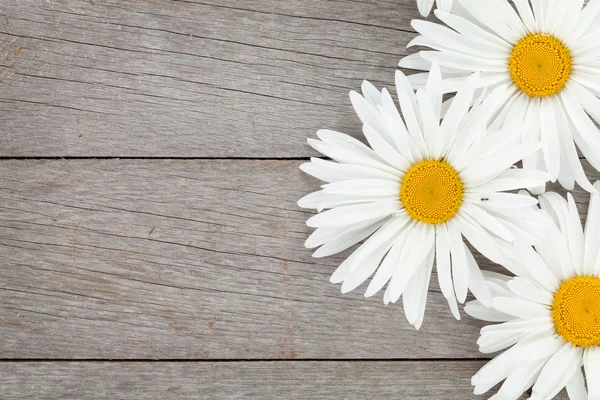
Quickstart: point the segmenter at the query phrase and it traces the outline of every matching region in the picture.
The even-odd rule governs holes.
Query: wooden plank
[[[50,362],[0,363],[0,389],[4,400],[30,398],[41,399],[153,399],[157,400],[191,398],[214,399],[306,399],[310,400],[331,399],[376,399],[391,398],[417,400],[435,399],[458,400],[486,398],[473,395],[469,379],[484,363],[480,361],[458,362],[317,362],[213,362],[209,363],[139,362]],[[556,400],[567,400],[566,394],[562,393]]]
[[[306,144],[306,138],[320,128],[331,128],[358,135],[361,129],[349,101],[348,92],[359,88],[361,81],[367,78],[380,85],[392,86],[397,62],[406,51],[405,46],[414,35],[408,23],[419,14],[413,0],[390,1],[320,0],[280,1],[254,0],[241,2],[232,0],[190,1],[144,0],[86,2],[75,0],[0,0],[0,98],[2,133],[0,156],[155,157],[243,157],[276,158],[303,157],[315,154]]]
[[[7,160],[0,162],[0,336],[0,354],[5,358],[224,359],[343,358],[479,358],[475,344],[481,324],[468,318],[461,322],[453,321],[434,276],[423,329],[418,333],[406,323],[401,305],[383,306],[382,294],[366,300],[363,296],[364,289],[343,296],[327,279],[348,253],[325,259],[316,259],[302,246],[310,231],[304,224],[310,213],[297,208],[296,199],[318,188],[317,181],[299,172],[299,161],[151,160]],[[588,196],[576,192],[577,200],[586,204]],[[479,260],[484,269],[491,264]]]

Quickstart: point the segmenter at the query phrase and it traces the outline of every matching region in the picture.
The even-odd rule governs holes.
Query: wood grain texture
[[[480,361],[456,362],[291,362],[240,362],[182,363],[166,362],[122,363],[100,362],[88,363],[68,362],[56,362],[0,363],[2,397],[6,400],[33,398],[41,400],[62,399],[75,399],[82,400],[103,398],[110,399],[181,399],[185,398],[218,399],[295,399],[317,400],[326,399],[378,399],[389,398],[411,400],[455,400],[482,399],[490,396],[473,396],[469,382],[472,375],[484,364]],[[568,400],[563,392],[555,400]]]
[[[359,89],[361,81],[367,78],[379,85],[392,86],[397,62],[406,51],[405,46],[414,34],[409,24],[418,14],[413,0],[352,0],[238,1],[232,0],[172,1],[166,0],[128,1],[114,0],[98,2],[71,0],[2,0],[0,10],[0,121],[2,128],[0,156],[149,157],[243,157],[276,158],[303,157],[315,154],[306,144],[306,138],[322,128],[331,128],[357,135],[361,128],[349,102],[348,91]]]
[[[304,224],[310,213],[299,209],[295,202],[304,194],[318,188],[318,182],[301,173],[298,161],[263,161],[75,160],[62,161],[6,160],[0,163],[0,338],[0,354],[5,358],[217,359],[342,358],[453,358],[480,357],[474,345],[481,324],[470,320],[465,323],[455,322],[437,285],[433,284],[424,327],[419,334],[406,323],[401,305],[384,307],[381,296],[365,300],[363,290],[344,296],[327,280],[346,254],[326,259],[313,259],[303,244],[310,231]]]
[[[461,322],[453,321],[434,276],[423,329],[417,333],[405,321],[401,305],[383,306],[382,294],[366,300],[362,295],[364,288],[343,296],[327,279],[346,254],[325,259],[313,259],[302,244],[310,232],[304,223],[310,214],[298,208],[295,200],[318,187],[318,182],[298,171],[299,161],[165,160],[6,160],[0,163],[0,336],[0,354],[5,358],[223,359],[344,358],[479,358],[475,343],[481,323],[467,318]],[[585,216],[588,195],[575,192]],[[490,263],[480,259],[480,266],[488,268]]]

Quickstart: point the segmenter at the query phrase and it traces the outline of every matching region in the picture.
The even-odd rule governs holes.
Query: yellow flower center
[[[405,175],[401,182],[400,199],[408,214],[414,219],[427,224],[439,224],[450,220],[457,212],[462,202],[463,194],[463,184],[458,174],[449,163],[444,160],[429,159],[412,165]]]
[[[554,36],[542,34],[530,34],[518,42],[513,49],[509,61],[509,70],[513,81],[523,92],[533,97],[544,97],[556,94],[563,89],[570,76],[572,68],[572,62],[570,50],[558,39]]]
[[[596,345],[600,345],[600,279],[595,277],[587,276],[583,277],[576,277],[563,282],[558,291],[555,293],[552,308],[552,316],[557,332],[568,342],[572,343],[573,345],[585,348]]]

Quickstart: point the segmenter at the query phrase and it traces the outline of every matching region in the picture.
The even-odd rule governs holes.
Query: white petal
[[[538,201],[535,197],[512,193],[492,193],[486,196],[485,194],[469,195],[469,200],[486,209],[494,208],[495,209],[515,209],[531,207],[537,205]]]
[[[467,2],[469,11],[477,11],[477,15],[482,23],[493,30],[505,40],[511,43],[515,43],[526,34],[526,29],[518,15],[506,0],[490,0],[484,4],[478,1],[473,1]]]
[[[576,129],[572,130],[573,136],[581,151],[589,162],[597,169],[600,169],[600,155],[595,150],[600,147],[600,133],[597,128],[586,113],[581,106],[567,90],[561,92],[561,99],[570,120]]]
[[[593,187],[586,176],[580,161],[573,139],[571,131],[571,125],[567,120],[564,109],[557,97],[552,97],[552,104],[558,125],[559,133],[560,131],[559,137],[561,149],[561,160],[567,167],[577,183],[584,189],[591,192],[596,191]]]
[[[394,140],[396,150],[400,152],[402,156],[412,164],[420,161],[422,157],[417,146],[408,131],[392,98],[387,89],[382,89],[382,103],[380,107],[380,111],[388,126],[393,135],[392,139]]]
[[[559,176],[558,181],[562,187],[569,191],[574,190],[575,184],[575,178],[571,173],[569,169],[569,165],[565,162],[564,157],[561,160],[561,164]]]
[[[580,37],[583,33],[587,31],[591,25],[595,22],[600,12],[600,1],[594,0],[590,0],[587,5],[580,14],[580,17],[576,24],[572,33],[572,36],[576,38]]]
[[[493,397],[489,400],[515,400],[521,397],[522,394],[531,387],[538,377],[541,370],[544,364],[544,361],[539,361],[529,362],[525,361],[514,369],[509,375],[503,384],[497,395],[499,397]]]
[[[396,216],[388,221],[363,244],[354,252],[358,254],[357,255],[349,269],[349,274],[361,267],[362,262],[370,257],[372,253],[379,249],[380,247],[385,246],[389,249],[404,227],[410,220],[409,216],[403,215],[401,216]]]
[[[592,346],[585,350],[584,361],[584,365],[587,378],[588,387],[590,399],[598,399],[600,396],[600,347],[596,346]]]
[[[447,223],[449,244],[452,262],[452,274],[454,286],[456,293],[457,299],[460,303],[464,303],[466,299],[468,290],[468,268],[466,255],[460,230],[454,223]]]
[[[574,200],[570,192],[567,194],[568,200],[568,209],[565,216],[566,222],[568,244],[574,268],[578,275],[583,275],[584,241],[584,235],[579,214]]]
[[[510,268],[511,272],[534,282],[553,294],[560,286],[560,281],[556,274],[549,268],[540,255],[530,246],[520,243],[516,243],[513,250],[510,252],[514,254],[516,262],[512,265],[517,265],[517,268]]]
[[[326,182],[331,182],[350,179],[375,179],[398,180],[398,176],[382,170],[367,166],[362,165],[344,164],[316,158],[311,158],[311,162],[302,164],[299,168],[306,173],[316,178]]]
[[[453,2],[453,0],[436,0],[436,4],[438,9],[440,10],[447,11],[451,11]]]
[[[546,164],[546,170],[551,174],[553,182],[558,178],[560,169],[560,149],[556,119],[554,115],[552,104],[546,99],[542,99],[540,111],[541,115],[540,121],[541,123],[540,128],[543,147],[544,160]]]
[[[427,93],[431,107],[434,112],[436,121],[439,121],[441,117],[441,109],[443,96],[442,87],[442,77],[439,65],[434,64],[431,69],[429,73],[425,92]],[[438,158],[439,156],[435,156],[433,157]]]
[[[472,164],[463,170],[459,171],[460,175],[464,182],[475,184],[478,183],[482,183],[497,175],[504,170],[510,168],[513,164],[522,159],[527,155],[534,153],[539,149],[539,143],[524,143],[514,148],[512,152],[509,153],[499,152],[488,159],[486,163],[478,163]]]
[[[395,181],[376,179],[354,179],[352,180],[346,180],[327,184],[323,186],[323,193],[327,194],[346,195],[351,195],[362,196],[367,200],[373,196],[397,196],[400,191],[400,180]]]
[[[508,331],[504,332],[496,332],[493,334],[489,334],[483,335],[479,338],[478,343],[480,352],[486,354],[494,353],[505,349],[513,345],[526,336],[526,334],[522,332],[512,331]]]
[[[481,302],[485,307],[491,307],[492,301],[492,296],[484,277],[475,259],[467,246],[463,244],[467,258],[467,263],[469,271],[468,285],[475,298]]]
[[[311,249],[320,246],[330,241],[334,240],[341,235],[354,233],[360,231],[370,228],[372,226],[380,226],[387,221],[383,219],[374,223],[370,222],[366,222],[353,226],[351,230],[346,227],[319,228],[314,231],[305,242],[305,247]]]
[[[461,171],[469,166],[478,165],[487,165],[492,157],[498,154],[503,154],[514,151],[515,147],[521,142],[522,132],[518,129],[505,129],[498,131],[488,131],[483,127],[479,127],[485,132],[485,136],[481,136],[476,139],[468,149],[462,150],[462,152],[456,152],[452,149],[453,153],[448,155],[448,159],[457,171]],[[498,166],[495,176],[513,165],[511,164]],[[477,135],[482,134],[476,131]]]
[[[594,274],[595,270],[595,262],[598,256],[598,251],[600,244],[600,194],[594,193],[591,196],[589,205],[587,218],[585,226],[584,253],[584,260],[583,265],[584,271],[583,275],[590,276]],[[598,189],[600,189],[600,182],[597,182],[593,185]]]
[[[555,354],[549,360],[544,367],[533,389],[532,399],[548,399],[552,398],[562,390],[571,379],[580,365],[582,356],[583,350],[568,343]]]
[[[398,64],[399,67],[407,69],[412,69],[416,70],[429,71],[431,67],[432,63],[426,60],[418,53],[413,53],[401,59]]]
[[[492,305],[494,309],[520,318],[536,318],[543,317],[549,314],[550,310],[546,307],[528,300],[516,298],[510,298],[498,297],[493,300]]]
[[[477,73],[469,77],[462,88],[458,91],[451,104],[440,126],[440,136],[445,138],[446,144],[444,149],[448,148],[450,150],[456,139],[459,132],[459,128],[465,119],[468,111],[472,103],[474,94],[475,88],[479,80],[479,74]],[[460,132],[463,134],[469,134],[469,132]]]
[[[585,381],[581,369],[577,369],[571,380],[566,386],[566,389],[570,400],[588,400],[588,393],[585,386]]]
[[[355,250],[347,259],[343,261],[341,265],[336,269],[330,278],[330,282],[335,284],[343,282],[347,276],[351,267],[353,262],[356,258],[359,253]]]
[[[395,200],[398,198],[397,194],[380,196],[372,196],[368,197],[363,194],[356,194],[352,195],[346,194],[343,195],[339,194],[328,194],[323,192],[323,195],[318,205],[317,211],[321,212],[326,209],[330,209],[343,206],[355,205],[381,201]]]
[[[450,253],[448,234],[446,224],[441,224],[436,226],[436,261],[439,284],[442,294],[447,298],[455,297],[454,292],[451,274]]]
[[[430,279],[433,266],[434,256],[434,247],[432,246],[428,255],[412,277],[402,296],[403,300],[403,305],[408,322],[418,330],[422,323],[424,316],[425,309]]]
[[[501,73],[506,71],[506,65],[504,65],[500,59],[481,58],[452,51],[446,51],[442,52],[438,51],[421,51],[419,54],[426,60],[440,65],[464,71],[469,71],[494,72]]]
[[[410,163],[398,152],[374,129],[369,125],[363,125],[363,132],[369,143],[378,155],[391,166],[400,171],[406,172],[410,166]]]
[[[439,126],[439,121],[436,117],[429,98],[423,89],[419,89],[417,92],[417,102],[422,122],[423,120],[423,131],[424,137],[429,153],[432,158],[439,158],[441,154],[437,156],[434,151],[442,152],[437,149],[440,147],[436,140],[441,136],[438,134]]]
[[[353,270],[351,265],[350,270],[344,280],[341,289],[341,293],[347,293],[355,289],[368,279],[376,270],[383,257],[391,245],[391,240],[381,242],[378,248],[372,252],[366,257],[365,256],[361,257],[360,266]]]
[[[385,223],[391,217],[385,217],[380,220],[373,222],[369,221],[357,224],[350,227],[329,227],[319,228],[314,231],[305,242],[305,248],[314,248],[322,245],[326,243],[334,241],[341,236],[357,234],[358,232],[369,231],[373,232]]]
[[[508,43],[497,36],[481,28],[469,21],[455,14],[441,10],[436,10],[435,15],[443,22],[453,29],[460,33],[465,37],[468,37],[486,47],[501,54],[504,52],[505,54],[509,54],[512,48]]]
[[[544,305],[548,306],[552,306],[554,299],[553,293],[547,291],[538,287],[527,280],[517,277],[509,282],[508,281],[508,286],[512,292],[521,297],[528,300]]]
[[[492,261],[499,264],[503,263],[505,259],[496,245],[496,242],[487,231],[486,231],[476,222],[470,219],[471,218],[460,211],[459,212],[452,221],[462,234],[476,250]]]
[[[383,219],[364,228],[351,231],[346,231],[333,239],[329,240],[321,247],[314,252],[312,256],[316,258],[326,257],[343,251],[351,247],[370,236],[373,233],[379,229],[382,225],[386,223],[386,219]],[[318,228],[321,229],[329,229],[327,228]],[[312,235],[308,238],[311,239]],[[306,247],[310,247],[307,244]]]
[[[569,236],[567,230],[566,214],[568,213],[567,202],[559,195],[552,192],[548,192],[539,197],[541,209],[548,212],[553,218],[557,226],[550,225],[546,233],[546,241],[536,244],[536,247],[548,265],[558,277],[564,280],[573,277],[575,273],[574,265],[569,244]]]
[[[361,85],[361,91],[365,99],[369,101],[371,105],[376,106],[382,103],[382,95],[376,87],[368,81],[364,80]]]
[[[386,163],[372,150],[358,141],[346,135],[339,134],[335,142],[330,141],[326,142],[310,138],[307,139],[309,145],[322,154],[340,163],[364,165],[373,168],[387,172],[398,177],[399,171]],[[345,137],[341,140],[337,139]],[[322,130],[317,133],[322,133]]]
[[[408,82],[405,75],[400,71],[396,71],[396,83],[397,93],[403,118],[405,120],[408,132],[419,150],[423,156],[429,158],[429,154],[423,138],[421,123],[418,117],[416,101],[416,98],[412,88]]]
[[[434,229],[432,225],[416,224],[408,238],[400,259],[400,267],[396,269],[388,285],[390,291],[388,299],[394,303],[399,299],[416,270],[422,263],[429,252],[434,243]]]
[[[298,206],[302,208],[313,209],[318,209],[321,203],[324,198],[324,194],[323,191],[318,191],[309,194],[303,197],[297,202]]]
[[[535,343],[548,337],[545,332],[532,334],[521,340],[516,345],[500,354],[482,368],[472,379],[472,384],[476,386],[475,393],[480,394],[484,393],[491,388],[510,375],[518,365],[523,365],[521,359],[527,359],[527,356],[521,350],[531,344],[534,344],[534,348],[529,348],[534,350],[535,346]],[[536,355],[534,351],[526,351],[529,354]],[[543,358],[540,360],[542,364],[547,360]]]
[[[513,316],[505,313],[500,312],[492,308],[485,307],[478,301],[471,301],[466,304],[464,308],[465,312],[472,317],[483,321],[492,322],[503,322],[508,321],[514,318]]]
[[[531,9],[529,4],[529,0],[513,0],[514,3],[524,24],[527,28],[529,32],[537,32],[536,24],[533,13]]]
[[[492,30],[499,36],[510,43],[516,43],[523,34],[522,29],[524,28],[519,29],[519,27],[509,23],[511,19],[505,8],[500,6],[506,1],[499,2],[489,1],[484,3],[477,0],[464,0],[460,3],[485,26]],[[520,22],[519,18],[515,16],[514,18]]]
[[[385,285],[390,280],[399,264],[400,259],[403,250],[406,244],[406,240],[408,235],[411,231],[410,227],[403,230],[398,237],[387,255],[379,267],[379,268],[371,281],[365,293],[365,297],[371,297],[381,290]]]
[[[508,169],[497,176],[492,180],[472,188],[467,189],[470,191],[488,192],[497,191],[507,191],[539,186],[543,185],[551,179],[551,176],[546,172],[534,170],[514,169]]]
[[[483,227],[490,232],[496,235],[507,242],[513,242],[513,236],[509,229],[502,223],[500,219],[493,216],[483,209],[471,203],[465,202],[461,207],[461,212],[463,212],[473,220],[477,221]]]
[[[486,58],[505,58],[509,55],[503,50],[496,47],[490,46],[490,42],[485,42],[478,37],[462,35],[445,26],[427,21],[419,20],[414,20],[410,23],[414,29],[421,34],[411,41],[407,46],[409,48],[415,46],[425,46],[436,50],[457,52],[469,54],[475,53]]]
[[[447,154],[447,158],[453,165],[455,160],[459,160],[467,151],[476,139],[481,139],[482,135],[486,133],[488,124],[491,118],[495,116],[500,108],[507,103],[507,90],[506,85],[502,85],[494,89],[488,96],[485,92],[486,89],[482,90],[482,97],[485,93],[485,99],[480,106],[475,106],[471,108],[466,119],[460,128],[460,132],[457,135],[453,143],[450,143],[451,147]]]
[[[339,207],[316,215],[307,220],[306,224],[311,227],[334,226],[342,226],[372,220],[376,220],[386,215],[390,215],[401,209],[401,204],[399,200],[393,200],[391,201],[382,201],[364,204]]]
[[[528,334],[536,332],[550,331],[554,332],[554,324],[551,316],[534,319],[516,319],[500,324],[489,325],[482,328],[481,333],[482,335],[494,334],[502,332],[519,332]],[[523,361],[531,355],[521,352]],[[555,340],[559,336],[553,336]],[[557,351],[562,345],[562,344],[555,350]],[[545,346],[550,343],[545,342]],[[540,346],[544,346],[540,342]],[[535,341],[530,343],[536,343]]]
[[[371,127],[389,143],[394,143],[390,136],[392,135],[380,114],[380,113],[376,105],[372,103],[356,92],[352,91],[350,94],[350,98],[353,106],[362,123]]]
[[[524,244],[535,245],[546,238],[546,227],[550,224],[547,220],[545,223],[540,219],[545,216],[540,211],[533,208],[509,209],[500,209],[490,208],[486,210],[494,216],[502,220],[502,221],[512,233],[515,239],[515,243],[519,242]]]
[[[519,346],[511,351],[511,357],[514,361],[525,362],[536,361],[546,359],[558,351],[564,344],[564,340],[557,335],[552,335],[554,328],[551,323],[548,330],[546,323],[539,326],[530,323],[529,329],[521,329],[525,327],[520,321],[510,321],[500,325],[509,327],[508,329],[483,332],[479,342],[480,346],[484,344],[491,349],[493,344],[494,339],[517,338],[521,342]],[[510,329],[511,325],[515,326],[521,323],[521,328]],[[512,343],[507,343],[505,347],[497,346],[498,351],[507,347]],[[527,342],[523,339],[533,336],[533,340]],[[485,337],[487,343],[481,343]]]
[[[418,9],[421,15],[425,17],[429,15],[430,12],[434,2],[434,0],[417,0],[417,3]]]

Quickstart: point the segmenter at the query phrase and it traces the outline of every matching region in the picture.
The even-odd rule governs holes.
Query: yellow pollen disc
[[[414,219],[427,224],[439,224],[450,220],[457,212],[462,202],[463,194],[463,184],[458,174],[449,163],[444,160],[429,159],[412,165],[405,175],[401,182],[400,199],[408,214]]]
[[[600,345],[600,279],[595,277],[586,276],[584,277],[576,277],[563,282],[558,291],[555,293],[552,308],[552,316],[557,332],[568,342],[572,343],[573,345],[585,348],[596,345]]]
[[[525,93],[533,97],[544,97],[556,94],[563,89],[570,76],[572,68],[572,62],[570,50],[558,39],[554,36],[542,34],[530,34],[518,42],[513,49],[509,61],[509,69],[513,82]]]

